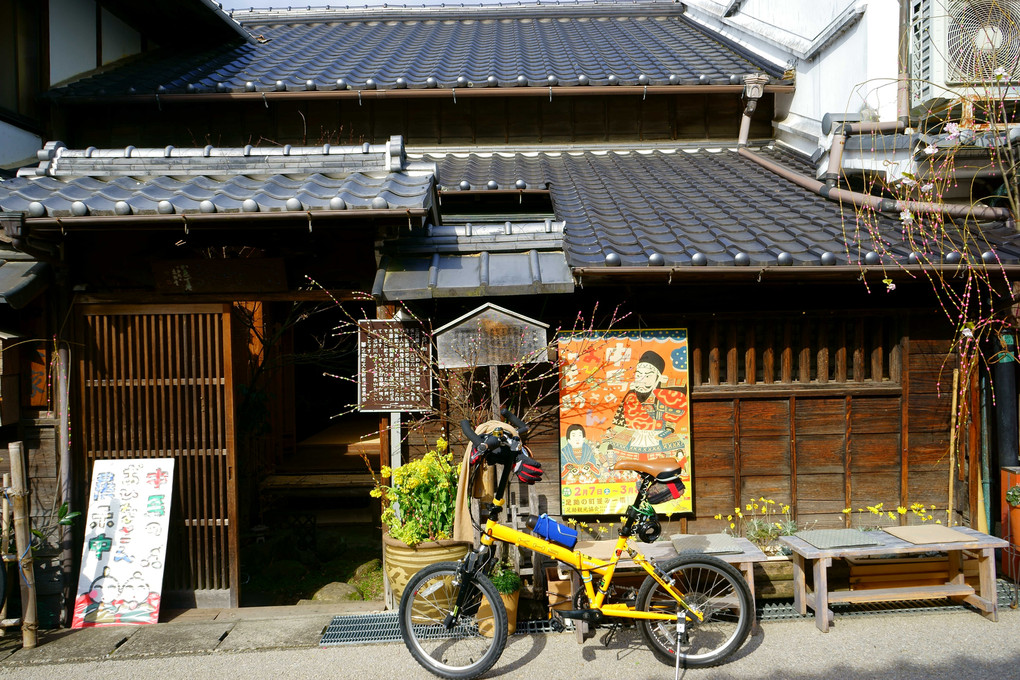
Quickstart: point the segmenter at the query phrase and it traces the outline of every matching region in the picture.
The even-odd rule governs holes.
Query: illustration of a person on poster
[[[649,349],[642,354],[634,370],[634,377],[615,414],[613,425],[607,432],[605,439],[618,453],[619,458],[645,460],[660,457],[665,452],[683,452],[684,442],[676,430],[687,414],[687,393],[685,387],[665,387],[665,361],[660,354]]]

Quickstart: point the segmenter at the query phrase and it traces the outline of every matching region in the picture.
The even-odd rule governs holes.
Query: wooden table
[[[854,603],[933,599],[947,597],[971,604],[980,610],[987,619],[998,621],[994,549],[1008,546],[1008,541],[965,527],[955,525],[954,530],[972,537],[973,541],[959,542],[916,544],[905,541],[883,531],[870,532],[868,537],[878,541],[879,545],[820,549],[795,536],[783,536],[778,539],[793,551],[794,605],[799,614],[806,615],[808,606],[814,611],[817,628],[826,633],[833,619],[833,612],[828,608],[831,603]],[[879,555],[903,556],[927,552],[944,552],[948,554],[950,568],[947,582],[943,585],[912,586],[851,591],[829,592],[827,572],[833,558],[872,557]],[[977,592],[965,583],[962,565],[964,553],[972,554],[978,561],[979,584]],[[806,590],[805,570],[809,565],[812,570],[814,586],[812,593]]]

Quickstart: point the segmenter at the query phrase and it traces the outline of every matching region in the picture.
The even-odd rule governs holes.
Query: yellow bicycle
[[[472,460],[503,466],[492,503],[483,508],[484,525],[479,546],[459,562],[444,562],[428,566],[410,579],[399,604],[399,625],[403,641],[414,658],[425,668],[439,677],[455,679],[475,678],[490,669],[502,654],[507,638],[507,616],[501,597],[486,574],[495,561],[492,547],[497,540],[546,555],[578,571],[581,587],[573,595],[573,609],[555,612],[558,617],[575,620],[589,629],[633,619],[650,650],[663,662],[678,667],[703,667],[721,664],[743,644],[750,631],[754,615],[750,590],[739,571],[717,558],[699,553],[686,553],[661,561],[646,558],[629,544],[632,535],[647,543],[656,540],[662,530],[652,505],[677,496],[682,489],[679,464],[674,459],[618,462],[614,469],[634,472],[640,477],[635,501],[627,510],[611,559],[601,560],[573,550],[576,532],[544,516],[535,523],[531,535],[499,523],[509,481],[514,473],[527,484],[541,477],[541,466],[532,459],[520,439],[529,427],[504,409],[503,414],[519,432],[515,437],[503,428],[484,435],[476,434],[465,420],[461,427],[474,446]],[[648,574],[638,591],[621,601],[607,602],[618,562],[624,554]]]

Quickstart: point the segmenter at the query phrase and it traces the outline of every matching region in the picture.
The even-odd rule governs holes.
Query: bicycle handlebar
[[[505,408],[501,408],[501,415],[509,421],[518,431],[518,436],[523,436],[528,430],[529,426],[514,414]]]

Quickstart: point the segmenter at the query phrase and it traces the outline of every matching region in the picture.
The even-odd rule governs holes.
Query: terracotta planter
[[[409,579],[424,567],[439,562],[460,560],[466,555],[471,546],[467,543],[450,540],[420,543],[413,547],[384,533],[383,538],[383,549],[385,568],[384,572],[395,600],[398,604]]]
[[[508,635],[514,634],[516,630],[517,616],[519,602],[520,590],[512,594],[506,594],[500,593],[500,597],[503,602],[507,615],[508,629],[507,631]],[[479,633],[484,636],[488,637],[492,637],[492,622],[485,619],[492,616],[491,608],[486,601],[480,606],[478,611],[479,627]]]

